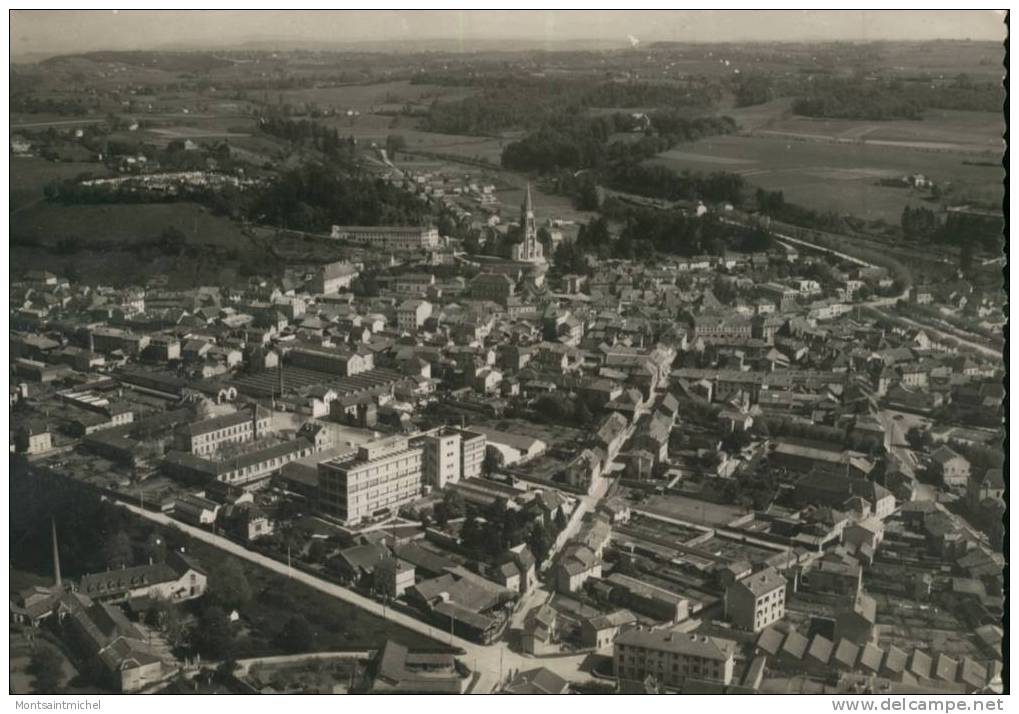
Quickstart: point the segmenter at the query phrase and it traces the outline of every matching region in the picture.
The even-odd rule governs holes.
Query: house
[[[249,504],[231,505],[224,506],[220,512],[223,528],[230,536],[244,543],[249,543],[272,534],[274,530],[273,523],[264,511],[256,506]],[[251,492],[246,492],[249,496]]]
[[[740,579],[725,589],[725,606],[728,619],[738,627],[757,633],[785,616],[785,603],[786,581],[774,568],[769,567],[759,572]]]
[[[454,655],[446,653],[413,653],[404,645],[388,640],[372,662],[369,674],[371,678],[370,692],[378,694],[461,694],[471,679],[461,676]]]
[[[400,304],[397,309],[397,324],[400,330],[413,333],[420,329],[425,323],[432,313],[432,305],[428,301],[415,299],[410,299]]]
[[[530,437],[479,426],[469,426],[469,431],[484,436],[487,453],[493,454],[504,466],[525,462],[540,456],[547,450],[547,444],[542,440]]]
[[[593,617],[585,618],[581,623],[581,644],[585,647],[591,647],[599,650],[609,647],[623,628],[633,625],[636,621],[636,616],[630,611],[623,609],[618,609],[606,614],[600,614]]]
[[[543,667],[539,667],[516,674],[501,690],[507,694],[535,694],[539,695],[566,694],[569,689],[569,683],[553,672]]]
[[[339,577],[342,581],[348,584],[364,584],[372,581],[376,567],[391,558],[390,550],[382,543],[366,543],[342,549],[330,563],[330,567]]]
[[[555,643],[558,636],[558,622],[556,610],[546,603],[528,613],[524,621],[521,643],[524,652],[534,655],[545,655],[557,652],[558,648]]]
[[[665,622],[680,622],[688,619],[690,603],[685,597],[672,591],[614,571],[605,581],[611,586],[610,598],[613,602],[641,615]]]
[[[318,294],[333,294],[343,290],[350,290],[353,280],[358,274],[357,270],[350,264],[345,262],[332,262],[320,266],[315,272],[314,276],[309,285],[311,291]]]
[[[140,597],[147,597],[174,602],[189,600],[200,597],[206,592],[207,574],[203,567],[188,555],[174,551],[168,554],[165,562],[124,568],[98,573],[83,575],[76,584],[75,592],[94,600],[105,602],[117,602]]]
[[[947,488],[966,487],[969,480],[971,467],[968,460],[947,446],[941,446],[931,454],[932,473],[941,480],[942,484]]]
[[[193,494],[184,494],[177,497],[174,502],[173,509],[174,517],[192,525],[209,525],[216,522],[220,506],[218,502]]]
[[[15,433],[14,447],[17,452],[30,455],[40,454],[49,451],[52,447],[52,434],[46,425],[39,423],[27,423],[20,426]]]
[[[568,544],[555,564],[553,572],[557,592],[570,593],[578,591],[590,577],[601,577],[602,564],[600,559],[586,546],[573,544]]]
[[[607,461],[612,461],[618,453],[624,442],[627,434],[628,420],[618,412],[614,412],[607,416],[596,431],[596,441],[608,454]]]
[[[981,475],[971,474],[968,483],[967,498],[970,508],[975,511],[979,510],[981,504],[985,499],[1002,500],[1004,496],[1005,486],[1002,468],[997,468],[988,469]]]
[[[80,605],[66,617],[68,631],[74,648],[80,652],[88,664],[99,672],[106,683],[117,691],[123,693],[137,692],[175,673],[176,668],[167,665],[149,649],[146,639],[118,608],[103,602],[93,602],[87,597],[81,599]]]
[[[876,602],[872,596],[862,593],[855,598],[850,608],[837,612],[835,620],[835,630],[836,638],[846,639],[862,646],[872,641],[875,635],[876,611]]]
[[[613,658],[617,680],[642,680],[649,675],[654,677],[663,685],[669,687],[679,687],[689,678],[729,685],[733,680],[735,657],[738,647],[736,641],[695,633],[687,633],[670,630],[650,630],[635,628],[622,631],[615,640]]]
[[[806,570],[801,574],[800,581],[804,588],[816,592],[822,592],[842,596],[852,601],[858,596],[862,589],[863,568],[857,560],[847,555],[842,555],[835,552],[830,552],[823,557],[817,560]]]
[[[407,590],[415,584],[415,569],[413,565],[397,557],[385,557],[380,561],[375,563],[372,578],[374,591],[392,599],[401,598]]]

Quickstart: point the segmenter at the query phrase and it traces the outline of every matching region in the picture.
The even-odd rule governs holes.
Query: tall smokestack
[[[55,586],[59,588],[62,587],[62,582],[59,557],[57,534],[55,523],[55,519],[51,519],[51,529],[52,551],[53,566],[54,574]]]

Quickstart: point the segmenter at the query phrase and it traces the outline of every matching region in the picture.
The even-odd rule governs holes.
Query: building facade
[[[410,447],[407,437],[391,436],[361,446],[355,455],[321,463],[318,467],[319,505],[322,511],[349,525],[354,525],[385,509],[396,509],[421,494],[423,449]]]
[[[616,638],[614,645],[614,662],[617,679],[638,680],[653,676],[661,685],[675,687],[680,686],[688,679],[704,680],[728,685],[732,682],[735,659],[736,643],[730,640],[697,634],[662,630],[631,629],[622,631]]]
[[[424,482],[438,489],[444,488],[447,484],[459,481],[462,473],[461,466],[461,437],[460,432],[444,428],[425,435],[419,439],[423,448],[422,467]]]
[[[737,627],[755,632],[760,631],[784,617],[785,611],[786,579],[771,567],[762,571],[741,579],[728,587],[725,594],[725,604],[728,617]]]
[[[175,446],[179,450],[198,455],[206,455],[214,453],[224,443],[241,443],[256,440],[271,430],[271,413],[263,407],[254,406],[249,409],[180,426],[175,433]]]
[[[486,452],[487,440],[485,435],[470,431],[462,431],[461,436],[461,472],[463,480],[480,477],[483,473],[484,461]]]
[[[428,250],[437,248],[439,244],[439,234],[437,228],[427,228],[412,226],[407,227],[397,226],[343,226],[333,225],[331,233],[331,237],[335,239],[346,240],[385,250]]]

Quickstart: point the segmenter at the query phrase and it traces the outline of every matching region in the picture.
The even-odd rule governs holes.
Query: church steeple
[[[537,262],[543,260],[541,245],[538,241],[537,231],[533,207],[531,188],[528,181],[525,188],[524,200],[521,206],[520,224],[522,235],[522,241],[515,249],[513,259],[528,262]]]

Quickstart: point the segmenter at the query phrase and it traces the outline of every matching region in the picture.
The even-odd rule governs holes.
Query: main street
[[[489,693],[495,690],[510,671],[521,671],[538,667],[546,667],[568,681],[581,682],[589,680],[590,676],[579,668],[588,655],[584,654],[535,659],[510,650],[507,641],[498,641],[488,645],[481,645],[450,634],[406,614],[387,607],[354,591],[248,549],[226,538],[176,520],[166,514],[149,511],[129,503],[117,500],[117,504],[138,516],[166,527],[174,527],[196,539],[283,576],[291,578],[317,590],[441,643],[461,648],[466,653],[460,657],[465,664],[481,676],[472,691],[476,693]]]

